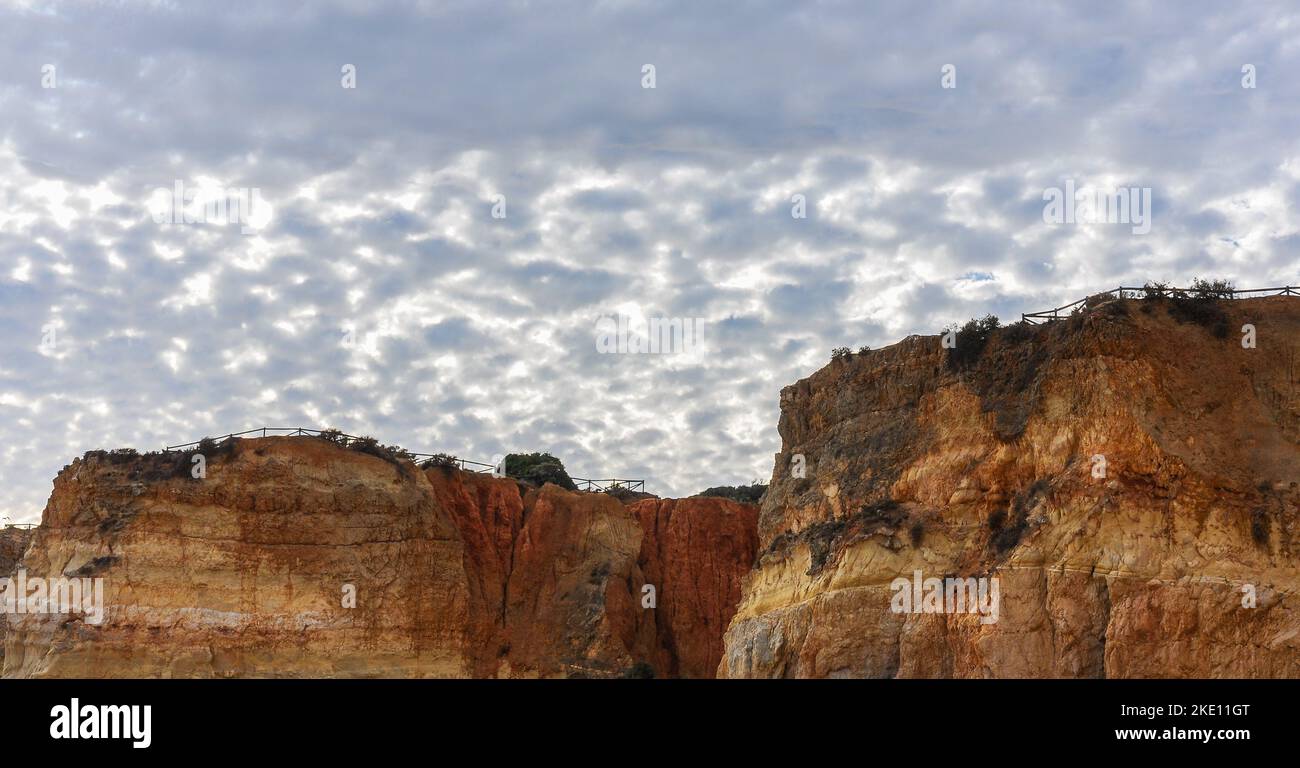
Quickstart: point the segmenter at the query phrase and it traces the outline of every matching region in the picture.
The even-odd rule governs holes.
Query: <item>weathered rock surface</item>
[[[17,565],[35,533],[35,529],[13,526],[6,526],[0,529],[0,577],[11,575],[15,570]]]
[[[37,531],[0,535],[0,568],[42,577],[102,577],[108,617],[98,626],[77,615],[14,614],[4,622],[4,676],[372,676],[489,677],[616,676],[651,669],[665,677],[1300,677],[1300,485],[1300,302],[1280,297],[1224,302],[1223,315],[1171,314],[1168,303],[1096,301],[1081,315],[1043,327],[998,330],[968,366],[952,366],[937,337],[917,337],[832,364],[781,393],[781,449],[762,508],[716,499],[618,499],[401,461],[312,438],[239,439],[208,453],[206,478],[192,478],[190,456],[92,452],[62,470]],[[1000,587],[996,621],[971,612],[896,613],[892,584],[917,572],[928,578],[996,579]],[[1237,329],[1248,323],[1257,329],[1257,348],[1243,348]]]
[[[62,470],[24,563],[29,576],[54,577],[76,573],[103,578],[106,620],[96,627],[75,616],[17,615],[7,639],[5,675],[34,676],[450,676],[463,673],[462,644],[469,608],[461,540],[452,517],[435,503],[427,482],[417,470],[311,439],[238,440],[231,455],[208,458],[206,479],[191,479],[188,463],[90,453]],[[355,607],[345,607],[345,598],[355,589]]]
[[[781,446],[760,514],[760,560],[745,580],[742,601],[727,633],[720,677],[1300,677],[1300,517],[1300,303],[1290,297],[1221,301],[1228,333],[1220,338],[1209,325],[1175,321],[1166,302],[1115,301],[1045,327],[998,330],[973,368],[952,370],[938,337],[916,337],[832,364],[781,392]],[[893,612],[891,582],[919,570],[927,577],[995,577],[1000,580],[1000,613],[996,623],[982,623],[977,614]],[[1257,328],[1258,348],[1244,349],[1238,329],[1248,322]],[[806,477],[797,477],[798,455],[806,462]]]
[[[691,500],[691,513],[727,523],[714,535],[645,550],[641,515],[606,494],[571,493],[552,485],[524,489],[513,480],[393,461],[312,438],[237,440],[207,459],[206,478],[195,479],[187,454],[139,456],[94,452],[63,469],[23,563],[28,575],[102,577],[107,618],[97,627],[79,615],[11,615],[4,666],[5,676],[617,676],[645,662],[661,673],[712,674],[721,655],[721,637],[737,600],[676,593],[716,583],[736,584],[753,563],[754,547],[732,546],[734,541],[755,540],[756,509],[715,499]],[[643,569],[664,582],[658,595],[672,607],[661,631],[655,609],[641,608]],[[690,552],[682,547],[715,544],[727,548],[715,553]]]
[[[656,499],[637,502],[629,508],[639,519],[644,535],[638,560],[645,583],[655,586],[656,610],[641,614],[654,622],[656,651],[652,665],[674,677],[712,678],[722,655],[722,636],[739,602],[741,581],[748,569],[738,570],[735,563],[753,563],[757,547],[757,507],[728,500],[698,497],[678,500]]]
[[[23,555],[35,532],[31,529],[12,526],[0,527],[0,578],[13,576]],[[8,613],[0,610],[0,666],[3,666],[4,640],[8,625]]]

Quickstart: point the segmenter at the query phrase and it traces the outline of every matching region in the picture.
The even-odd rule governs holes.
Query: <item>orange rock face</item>
[[[514,546],[514,560],[507,587],[505,610],[505,631],[509,649],[510,674],[557,676],[583,675],[592,676],[618,675],[630,668],[640,655],[637,648],[624,645],[611,618],[611,606],[627,606],[627,594],[636,580],[636,556],[642,534],[632,515],[617,501],[602,494],[570,493],[550,484],[525,495],[525,523]]]
[[[952,368],[938,337],[911,337],[891,347],[837,361],[781,393],[781,449],[760,513],[760,557],[727,633],[721,677],[1300,677],[1300,327],[1300,300],[1275,297],[1220,302],[1221,318],[1204,312],[1205,323],[1180,318],[1169,302],[1114,301],[1045,327],[998,330],[970,368]],[[910,611],[894,581],[919,573],[928,579],[997,579],[1001,608],[995,620],[967,611]],[[1257,346],[1242,345],[1248,323],[1257,331]]]
[[[508,583],[514,561],[514,548],[524,520],[523,501],[516,483],[512,480],[450,469],[435,468],[424,471],[438,505],[449,513],[460,534],[463,545],[463,566],[470,605],[466,628],[467,671],[471,676],[496,677],[500,661],[508,655],[509,645],[504,631]]]
[[[708,591],[720,584],[733,590],[753,562],[756,509],[719,500],[689,500],[699,526],[726,522],[719,534],[703,537],[679,514],[662,516],[663,530],[684,530],[687,538],[643,535],[643,520],[661,521],[652,508],[648,518],[604,494],[570,493],[553,485],[527,490],[512,480],[440,468],[424,469],[310,438],[240,440],[206,460],[206,477],[193,478],[188,455],[138,456],[92,453],[63,469],[22,565],[31,577],[83,576],[102,579],[106,618],[97,626],[76,613],[11,615],[4,662],[5,676],[134,677],[185,676],[619,676],[641,661],[662,674],[708,674],[716,667],[735,594],[719,599]],[[641,607],[646,571],[657,580],[659,607]]]
[[[650,616],[655,626],[656,646],[654,666],[675,677],[713,678],[722,654],[722,636],[740,598],[741,579],[748,569],[737,569],[736,563],[753,563],[757,547],[757,509],[752,505],[721,499],[700,497],[677,500],[650,499],[634,503],[629,509],[638,517],[644,535],[638,560],[645,583],[654,586],[657,606]]]
[[[96,627],[77,615],[12,615],[3,673],[10,676],[121,677],[218,676],[451,676],[464,673],[462,650],[470,606],[462,563],[463,545],[453,518],[438,505],[419,471],[316,440],[270,438],[239,441],[228,455],[209,457],[205,479],[192,478],[186,457],[117,457],[99,452],[75,461],[61,472],[24,563],[28,575],[52,578],[76,573],[102,579],[106,619]]]

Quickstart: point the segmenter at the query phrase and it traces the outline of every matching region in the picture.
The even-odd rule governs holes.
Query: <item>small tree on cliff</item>
[[[981,319],[972,319],[960,327],[951,326],[946,330],[955,331],[955,345],[948,350],[947,362],[950,369],[956,370],[968,367],[978,360],[993,333],[1000,325],[999,319],[991,314]]]
[[[553,483],[568,490],[577,489],[561,461],[548,453],[531,453],[529,454],[508,454],[505,459],[505,474],[511,477],[536,484],[540,487],[546,483]]]

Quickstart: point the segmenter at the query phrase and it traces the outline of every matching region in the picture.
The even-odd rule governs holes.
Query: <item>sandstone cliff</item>
[[[660,519],[606,495],[522,487],[513,480],[441,468],[422,470],[407,462],[354,451],[317,438],[275,437],[232,441],[207,457],[206,478],[192,478],[190,456],[93,452],[62,471],[23,565],[29,575],[103,577],[107,617],[98,627],[75,615],[12,615],[4,667],[5,676],[617,676],[646,663],[660,674],[713,674],[721,655],[721,637],[738,597],[738,584],[756,554],[756,509],[716,499],[689,500],[694,521],[675,516],[684,537],[642,528]],[[660,606],[642,608],[641,588],[655,578]]]
[[[0,529],[0,578],[12,576],[16,570],[21,559],[34,534],[34,530],[15,526],[7,526]],[[8,612],[0,611],[0,666],[3,666],[4,650],[4,639],[7,633],[8,621]]]
[[[760,513],[760,560],[745,581],[742,603],[727,633],[720,677],[1300,677],[1300,547],[1297,511],[1300,494],[1300,303],[1289,297],[1221,302],[1226,316],[1218,329],[1176,319],[1167,302],[1115,301],[1047,326],[998,330],[973,366],[954,370],[938,337],[911,337],[896,345],[835,362],[781,393],[781,450]],[[913,613],[892,611],[892,581],[920,571],[927,577],[998,578],[1002,608],[995,624],[970,613]],[[1257,328],[1257,348],[1244,348],[1238,329],[1248,322]]]
[[[673,676],[697,678],[713,677],[723,650],[722,637],[740,599],[741,580],[748,569],[738,570],[735,563],[753,563],[757,547],[757,509],[753,506],[723,499],[698,497],[678,500],[644,500],[629,507],[638,518],[644,534],[638,561],[645,582],[656,586],[657,609],[636,614],[654,623],[656,644],[651,664]]]
[[[22,528],[15,526],[7,526],[0,529],[0,577],[11,575],[17,566],[36,531],[31,528]]]
[[[1300,301],[1279,297],[1225,302],[1216,310],[1183,311],[1166,301],[1090,302],[1087,312],[1046,326],[999,329],[979,352],[953,356],[936,337],[911,337],[893,346],[840,359],[781,393],[781,449],[761,508],[718,499],[620,499],[433,467],[302,436],[239,440],[208,448],[206,477],[191,476],[191,455],[92,452],[61,471],[38,530],[0,535],[0,568],[12,573],[18,558],[29,575],[103,578],[107,619],[97,626],[76,615],[10,614],[2,626],[5,676],[252,676],[609,677],[647,672],[685,677],[1300,677],[1300,530]],[[914,577],[1000,584],[996,613],[900,611],[898,581]],[[1254,326],[1256,346],[1243,346],[1239,327]]]

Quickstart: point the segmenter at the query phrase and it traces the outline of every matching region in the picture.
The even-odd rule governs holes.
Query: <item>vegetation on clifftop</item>
[[[756,480],[748,486],[718,486],[709,488],[696,495],[700,497],[718,497],[744,503],[758,504],[762,496],[767,491],[767,485]]]
[[[576,486],[567,472],[561,460],[548,453],[510,454],[506,456],[504,469],[507,476],[541,486],[549,482],[571,491],[577,491]]]
[[[1143,310],[1149,313],[1156,304],[1167,301],[1167,310],[1170,316],[1181,323],[1195,324],[1206,328],[1217,338],[1223,339],[1229,335],[1229,327],[1226,313],[1220,305],[1220,300],[1233,298],[1234,284],[1225,279],[1209,280],[1197,278],[1192,281],[1192,287],[1186,291],[1171,287],[1162,282],[1147,282],[1143,288]]]

